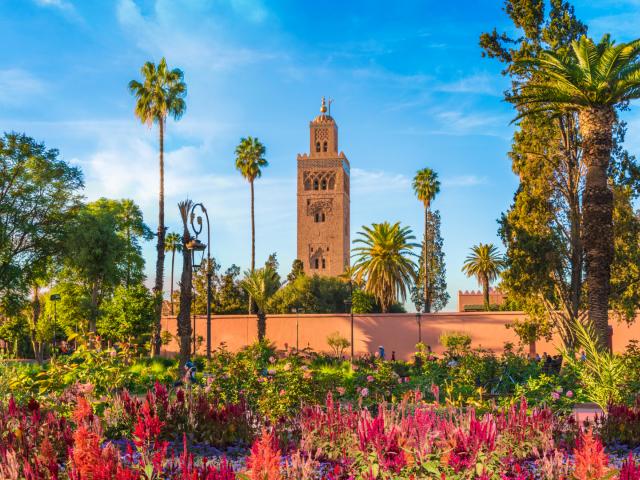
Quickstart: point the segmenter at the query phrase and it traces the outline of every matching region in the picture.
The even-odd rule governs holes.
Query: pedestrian
[[[378,356],[381,360],[385,360],[385,351],[384,346],[380,345],[378,348]]]

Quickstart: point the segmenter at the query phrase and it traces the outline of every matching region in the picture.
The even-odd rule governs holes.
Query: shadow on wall
[[[380,345],[384,346],[387,357],[395,350],[397,359],[409,359],[413,356],[420,334],[423,342],[431,347],[434,353],[441,354],[444,350],[438,341],[443,333],[459,332],[468,334],[472,340],[472,347],[479,347],[498,352],[503,351],[506,341],[518,345],[520,340],[507,325],[526,316],[521,312],[457,312],[453,313],[421,314],[384,314],[354,315],[354,342],[356,355],[376,353]],[[351,338],[351,319],[349,314],[310,314],[268,315],[266,337],[280,349],[309,348],[321,352],[331,352],[326,338],[336,331],[347,340]],[[257,340],[257,325],[255,316],[243,315],[233,315],[217,316],[212,316],[212,344],[214,349],[224,344],[229,351],[237,351]],[[613,345],[614,351],[623,351],[631,339],[640,339],[640,320],[628,326],[623,324],[614,326]],[[163,354],[172,355],[178,353],[178,345],[175,336],[177,330],[175,317],[167,316],[162,319],[163,330],[172,334],[172,340],[163,347]],[[197,316],[196,321],[196,338],[201,337],[197,352],[204,355],[206,346],[206,316]],[[538,342],[536,351],[556,352],[555,345],[561,344],[557,338],[549,342]],[[529,345],[523,346],[527,352]]]

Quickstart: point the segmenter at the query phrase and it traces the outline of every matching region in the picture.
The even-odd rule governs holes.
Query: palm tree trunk
[[[610,269],[613,257],[613,228],[612,224],[613,202],[613,194],[608,185],[608,169],[612,147],[612,128],[616,117],[611,107],[592,107],[580,111],[579,116],[582,139],[583,156],[587,169],[585,188],[583,198],[583,239],[586,257],[586,275],[589,319],[594,325],[600,347],[605,350],[608,346],[608,312],[610,288]]]
[[[255,228],[254,195],[254,181],[250,179],[250,198],[251,206],[250,204],[251,226],[251,272],[255,271]],[[254,311],[254,305],[252,297],[249,294],[248,303],[249,301],[248,310],[250,314]]]
[[[180,348],[179,359],[180,357],[180,372],[182,372],[182,368],[189,359],[191,354],[191,341],[192,331],[191,320],[192,288],[192,265],[191,252],[185,245],[190,241],[190,237],[187,224],[185,222],[184,227],[183,248],[182,252],[183,256],[183,266],[180,283],[180,306],[177,321],[177,333],[179,338]]]
[[[489,281],[487,275],[483,275],[482,284],[483,290],[484,306],[486,311],[490,311],[489,287]]]
[[[428,225],[429,207],[427,204],[425,207],[424,232],[423,258],[424,280],[423,292],[424,302],[423,309],[424,313],[430,313],[431,307],[430,290],[429,285],[428,256]]]
[[[263,311],[259,311],[257,315],[258,340],[260,341],[264,340],[264,339],[266,335],[266,315]]]
[[[170,295],[171,315],[174,315],[174,295],[173,297],[174,289],[174,271],[175,257],[175,253],[176,249],[172,247],[171,276]]]
[[[157,252],[156,273],[154,289],[156,296],[156,318],[154,330],[153,349],[154,356],[159,356],[161,347],[161,318],[162,314],[163,290],[165,247],[164,201],[164,118],[159,123],[159,166],[160,174],[159,197],[159,214]]]
[[[251,249],[251,271],[253,272],[255,269],[255,228],[254,195],[254,184],[253,180],[250,181],[251,201],[251,234],[252,238]]]

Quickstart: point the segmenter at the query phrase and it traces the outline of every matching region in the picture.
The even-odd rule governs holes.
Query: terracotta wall
[[[431,347],[435,353],[443,352],[438,340],[443,332],[466,332],[472,337],[472,345],[498,351],[502,350],[505,342],[519,343],[514,331],[505,327],[515,319],[525,317],[521,312],[475,312],[420,315],[422,341]],[[367,315],[354,315],[354,342],[356,354],[373,353],[383,344],[388,357],[395,350],[397,359],[409,359],[414,352],[419,336],[419,327],[416,314],[371,314]],[[296,323],[298,332],[298,343],[300,348],[309,347],[317,351],[331,351],[325,340],[333,332],[337,331],[346,338],[350,339],[350,316],[342,314],[315,315],[305,314],[301,315],[268,315],[267,320],[267,338],[280,349],[296,347]],[[212,344],[214,349],[224,342],[229,350],[236,351],[257,340],[256,316],[233,315],[223,316],[213,315],[212,320]],[[623,351],[631,339],[640,339],[640,316],[632,326],[614,325],[613,346],[615,351]],[[206,346],[206,316],[197,316],[196,321],[196,335],[202,338],[198,351],[204,354]],[[552,342],[539,342],[536,346],[537,352],[556,352],[554,344],[559,345],[559,339]],[[176,317],[167,316],[163,318],[163,328],[176,336]],[[172,355],[178,351],[178,345],[175,340],[162,349],[165,354]]]
[[[468,291],[463,291],[459,290],[458,295],[458,312],[464,312],[466,306],[480,306],[484,304],[484,297],[481,290],[475,291],[474,290]],[[489,301],[491,305],[502,305],[505,299],[504,295],[498,290],[491,288],[489,292]]]

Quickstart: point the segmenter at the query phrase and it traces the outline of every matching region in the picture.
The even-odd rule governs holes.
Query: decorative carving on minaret
[[[307,206],[307,215],[314,215],[318,213],[324,213],[326,214],[331,212],[332,208],[333,202],[331,198],[327,198],[323,199],[319,199],[314,201],[310,201]]]

